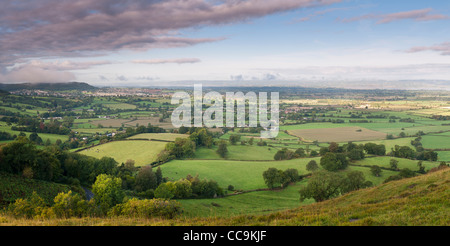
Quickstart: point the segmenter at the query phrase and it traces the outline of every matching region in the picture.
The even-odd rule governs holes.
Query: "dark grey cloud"
[[[21,1],[3,0],[0,10],[0,66],[4,67],[33,58],[87,56],[98,55],[123,49],[145,50],[153,48],[166,48],[190,46],[203,43],[221,41],[223,37],[190,38],[173,35],[174,31],[187,28],[211,25],[218,25],[239,22],[267,15],[299,8],[331,4],[342,0],[225,0],[220,1],[194,0],[139,1],[123,0],[116,1],[102,0],[83,0],[71,1],[49,0],[25,0]]]

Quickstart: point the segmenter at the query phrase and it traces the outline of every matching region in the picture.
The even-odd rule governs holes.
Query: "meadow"
[[[422,138],[421,142],[424,148],[429,149],[446,149],[450,150],[450,136],[442,135],[425,135],[427,136],[422,136]]]
[[[97,158],[101,158],[105,156],[114,158],[119,164],[125,162],[130,159],[135,161],[135,166],[141,166],[148,165],[155,161],[158,155],[165,147],[166,143],[158,141],[134,140],[127,140],[123,141],[115,141],[99,145],[80,151],[79,153]]]
[[[387,138],[385,133],[379,132],[367,129],[360,127],[340,127],[338,128],[328,128],[310,129],[306,129],[288,130],[288,133],[291,135],[297,136],[303,140],[309,141],[328,142],[358,141],[369,140],[378,140]]]

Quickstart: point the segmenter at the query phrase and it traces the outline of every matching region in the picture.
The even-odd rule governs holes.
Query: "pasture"
[[[379,140],[387,138],[385,133],[384,133],[371,130],[360,127],[340,127],[338,128],[328,128],[308,129],[304,129],[288,130],[289,134],[296,136],[306,141],[331,142],[357,141],[372,140]]]
[[[429,149],[449,149],[450,151],[450,136],[442,135],[424,135],[426,136],[422,136],[422,138],[421,142],[424,148]]]
[[[218,159],[239,160],[270,160],[270,161],[274,160],[274,155],[277,153],[278,149],[276,148],[265,146],[257,146],[256,144],[252,145],[242,145],[239,144],[235,145],[227,145],[228,155],[224,158],[220,157],[216,152],[218,146],[214,146],[211,148],[198,148],[195,153],[195,159]]]
[[[135,160],[135,166],[142,166],[150,164],[156,160],[157,156],[165,147],[166,143],[158,141],[134,140],[127,140],[125,141],[115,141],[103,144],[89,148],[79,152],[79,153],[97,158],[101,158],[105,156],[114,158],[119,164],[123,162],[124,164],[128,159]]]
[[[306,165],[312,159],[294,159],[296,160],[276,161],[241,161],[219,160],[174,160],[164,164],[161,167],[164,176],[176,180],[184,178],[188,175],[194,176],[199,175],[199,179],[212,179],[218,182],[219,186],[225,188],[229,185],[233,185],[237,189],[247,190],[267,188],[262,177],[262,173],[271,167],[283,170],[290,168],[294,168],[298,170],[300,174],[307,174]],[[320,158],[314,158],[318,163]]]

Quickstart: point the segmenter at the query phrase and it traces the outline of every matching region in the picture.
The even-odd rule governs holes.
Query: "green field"
[[[278,149],[273,147],[252,145],[242,145],[239,144],[235,145],[227,145],[228,153],[225,159],[229,160],[267,160],[271,161],[274,160],[274,155],[277,153]],[[199,148],[196,150],[195,157],[197,159],[223,159],[225,158],[220,157],[216,152],[218,146],[214,146],[210,149],[206,148]]]
[[[411,145],[411,141],[415,139],[417,137],[405,137],[407,138],[388,139],[383,140],[367,141],[356,141],[352,143],[359,144],[363,144],[370,143],[381,144],[385,145],[387,153],[391,151],[395,146],[395,145],[404,146],[414,147]],[[339,144],[341,145],[345,144],[348,142],[343,142]]]
[[[297,169],[300,175],[309,173],[306,169],[307,163],[311,160],[316,160],[317,163],[320,163],[320,158],[305,158],[303,159],[297,159],[281,161],[241,161],[219,160],[175,160],[162,165],[161,168],[165,176],[175,180],[186,177],[188,175],[199,175],[200,178],[212,179],[218,182],[220,186],[225,188],[229,185],[233,185],[237,189],[247,190],[267,188],[262,177],[262,173],[271,167],[283,170],[290,168]],[[383,170],[382,177],[371,177],[370,169],[361,165],[365,165],[371,166],[374,165],[389,168],[390,157],[375,157],[371,158],[367,158],[361,161],[355,162],[352,164],[361,166],[350,166],[347,170],[356,170],[363,171],[366,177],[375,184],[380,184],[388,177],[397,173],[393,171]],[[417,161],[405,159],[395,158],[400,161],[398,165],[401,168],[408,168],[412,170],[418,170]],[[424,161],[423,163],[427,170],[438,165],[438,162],[430,162]]]
[[[141,166],[150,164],[156,160],[157,156],[165,147],[166,143],[157,141],[128,140],[126,141],[115,141],[100,145],[84,150],[78,153],[99,158],[101,158],[105,156],[114,158],[119,164],[123,162],[124,164],[128,159],[135,160],[135,166]]]
[[[178,138],[186,138],[190,136],[186,134],[166,133],[144,133],[142,134],[135,135],[127,139],[142,139],[153,140],[174,141]]]
[[[413,160],[401,158],[392,157],[384,156],[379,156],[381,157],[364,158],[366,159],[353,163],[356,165],[361,165],[370,166],[377,165],[381,167],[390,168],[390,159],[394,159],[398,161],[398,168],[401,169],[408,168],[411,170],[416,171],[419,169],[417,165],[419,161],[417,160]],[[423,161],[422,160],[423,167],[424,165],[426,172],[430,169],[439,165],[439,162]],[[383,172],[385,171],[384,169]]]
[[[38,136],[43,140],[44,144],[48,138],[52,144],[56,142],[59,139],[64,142],[65,141],[69,139],[69,136],[67,135],[63,135],[44,133],[38,133]],[[4,131],[9,133],[12,135],[19,135],[21,131],[17,131],[11,130],[11,126],[7,126],[5,123],[1,122],[0,123],[0,131]],[[31,133],[29,132],[28,132],[24,132],[24,133],[28,138]],[[8,142],[10,141],[5,141]]]
[[[308,182],[304,180],[282,190],[274,191],[263,191],[251,192],[237,195],[227,196],[223,198],[207,199],[197,199],[179,200],[186,212],[182,215],[188,218],[193,217],[225,217],[246,214],[250,215],[257,214],[265,214],[295,208],[299,206],[313,203],[314,199],[308,199],[302,202],[299,201],[298,190]]]
[[[450,162],[450,151],[437,151],[438,155],[439,161],[443,161]]]
[[[421,142],[424,148],[429,149],[450,149],[450,136],[440,135],[424,135],[426,136],[422,136],[422,138]]]
[[[300,174],[307,174],[306,165],[311,159],[294,159],[296,160],[278,161],[241,161],[219,160],[176,160],[166,163],[160,167],[165,177],[177,180],[177,179],[184,178],[188,175],[194,176],[198,174],[200,178],[212,179],[218,182],[220,186],[225,188],[229,185],[233,185],[237,189],[247,190],[267,188],[262,177],[262,173],[271,167],[283,170],[290,168],[294,168],[298,170]],[[320,158],[313,158],[318,162]]]

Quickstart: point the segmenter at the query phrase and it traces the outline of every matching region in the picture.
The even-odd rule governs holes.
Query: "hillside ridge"
[[[352,192],[337,198],[318,203],[298,207],[294,209],[263,215],[245,215],[226,218],[215,217],[201,218],[153,219],[125,218],[121,217],[105,218],[81,218],[59,219],[41,221],[37,220],[16,220],[10,217],[0,216],[0,225],[30,225],[34,226],[45,225],[62,225],[81,226],[86,225],[139,226],[171,226],[175,225],[186,226],[409,226],[450,225],[450,168],[445,169],[414,177],[390,182],[378,186]]]

